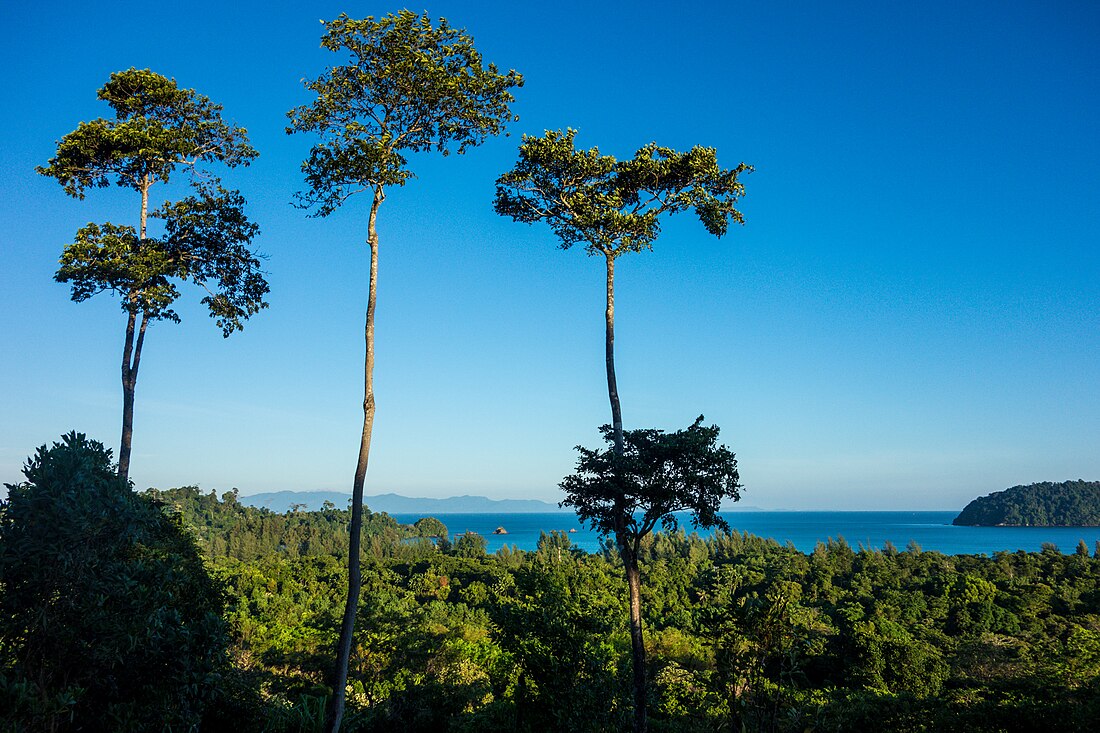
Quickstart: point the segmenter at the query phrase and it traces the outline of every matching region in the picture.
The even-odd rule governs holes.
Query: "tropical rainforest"
[[[1057,483],[1046,482],[1014,487],[978,498],[969,503],[953,521],[953,525],[972,526],[1100,526],[1100,483],[1079,480]]]
[[[534,552],[507,547],[488,555],[482,536],[452,535],[436,518],[405,525],[362,504],[375,415],[373,368],[379,237],[376,221],[387,193],[413,179],[409,155],[465,153],[517,120],[510,107],[524,76],[483,61],[466,32],[406,10],[380,18],[327,21],[320,44],[343,60],[304,83],[312,101],[289,111],[287,132],[313,136],[296,205],[324,219],[359,192],[369,199],[363,421],[350,506],[275,513],[192,487],[135,492],[129,479],[138,376],[148,326],[181,319],[174,306],[184,284],[196,286],[225,337],[268,306],[268,289],[243,196],[207,168],[241,169],[257,156],[244,129],[222,120],[220,104],[149,69],[116,72],[97,93],[114,115],[78,124],[39,171],[79,200],[92,188],[120,187],[136,206],[136,224],[89,223],[63,248],[56,277],[79,303],[105,291],[116,294],[125,317],[122,347],[122,434],[117,454],[76,431],[36,451],[0,506],[0,725],[3,731],[211,731],[300,733],[318,731],[1081,731],[1100,720],[1100,547],[950,557],[916,547],[853,548],[839,539],[808,553],[735,531],[717,512],[722,500],[741,496],[737,459],[701,415],[685,430],[625,427],[615,365],[615,273],[622,257],[652,250],[665,219],[691,211],[710,237],[745,221],[739,206],[752,165],[721,166],[715,149],[699,145],[680,151],[650,142],[625,160],[576,146],[573,128],[522,137],[515,166],[497,178],[494,211],[519,223],[548,225],[562,250],[576,246],[602,263],[605,275],[603,362],[611,416],[602,450],[579,447],[577,471],[561,482],[565,505],[607,537],[599,553],[582,552],[562,532],[542,535]],[[159,185],[188,175],[192,194],[150,209],[150,197],[181,190]],[[705,539],[676,526],[684,512],[695,526],[718,529]],[[1029,505],[1019,521],[1056,523]],[[1082,503],[1059,499],[1057,520]]]
[[[841,539],[820,544],[810,555],[759,537],[722,531],[707,539],[681,531],[647,534],[639,550],[649,679],[646,701],[650,729],[657,731],[1085,731],[1100,717],[1100,545],[1065,555],[1050,545],[1038,553],[948,556],[917,547],[852,548]],[[321,727],[344,602],[349,510],[335,507],[278,514],[192,487],[134,493],[111,465],[110,451],[76,433],[31,457],[24,484],[11,486],[0,511],[0,719],[4,730],[153,730],[314,731]],[[610,540],[600,553],[584,553],[563,532],[544,535],[531,553],[506,547],[490,555],[478,535],[449,536],[441,522],[428,517],[412,525],[364,510],[362,579],[344,731],[613,731],[631,728],[631,643],[621,558]]]

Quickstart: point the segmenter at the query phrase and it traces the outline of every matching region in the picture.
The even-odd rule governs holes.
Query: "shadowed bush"
[[[72,432],[51,448],[41,447],[23,468],[27,482],[8,486],[10,496],[0,507],[0,659],[6,692],[20,692],[26,704],[4,708],[0,721],[7,730],[135,731],[197,729],[227,666],[223,589],[208,574],[193,541],[175,516],[167,515],[160,506],[132,492],[129,483],[114,472],[109,449]]]

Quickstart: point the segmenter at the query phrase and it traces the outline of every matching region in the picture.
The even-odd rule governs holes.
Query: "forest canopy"
[[[839,539],[820,544],[809,554],[760,538],[724,530],[706,538],[679,532],[650,533],[640,546],[649,680],[648,713],[652,731],[921,731],[981,733],[1042,730],[1067,733],[1091,729],[1100,711],[1100,553],[1081,544],[1069,556],[1048,545],[1043,551],[951,556],[910,548],[856,549]],[[477,536],[452,537],[438,520],[403,526],[385,514],[363,511],[364,584],[350,672],[346,731],[616,731],[631,726],[631,648],[622,560],[610,544],[595,553],[582,552],[564,532],[544,535],[530,553],[507,546],[489,555]],[[234,491],[217,494],[186,487],[130,494],[126,500],[154,525],[183,529],[225,597],[222,619],[229,636],[228,660],[222,636],[196,646],[176,645],[181,671],[216,657],[222,665],[191,688],[202,704],[202,730],[285,733],[317,729],[331,688],[327,684],[346,588],[347,508],[276,513],[243,505]],[[90,723],[84,691],[44,699],[27,673],[19,634],[0,639],[13,656],[0,665],[0,730],[86,729]],[[13,548],[22,531],[17,497],[32,498],[18,487],[9,503],[0,502],[0,547]],[[0,564],[0,583],[12,591],[21,572],[52,573],[58,563]],[[101,586],[73,587],[66,603],[100,607]],[[53,514],[53,524],[83,526],[82,502]],[[167,685],[160,710],[188,713]],[[134,636],[140,650],[158,649],[159,637]],[[105,693],[98,703],[118,707],[133,698]],[[100,471],[119,503],[119,477]],[[103,635],[85,627],[76,645]],[[172,585],[157,581],[147,592],[171,591]],[[153,570],[146,555],[124,555]],[[188,572],[189,582],[204,583],[203,573]]]
[[[1077,480],[1058,483],[1046,482],[1017,486],[976,499],[969,503],[953,521],[955,526],[1100,526],[1100,482]]]

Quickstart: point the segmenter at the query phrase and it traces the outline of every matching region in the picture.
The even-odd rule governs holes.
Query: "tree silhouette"
[[[616,449],[614,429],[607,424],[600,429],[611,448],[603,451],[576,446],[580,454],[575,472],[559,484],[567,496],[561,505],[572,507],[582,521],[588,522],[603,534],[613,536],[623,562],[628,588],[635,708],[635,731],[646,730],[646,664],[641,615],[641,582],[638,559],[642,540],[660,523],[668,530],[675,530],[678,523],[675,512],[690,512],[693,525],[702,528],[719,527],[729,532],[729,526],[718,513],[723,498],[739,499],[739,477],[735,455],[726,447],[717,444],[718,426],[703,426],[703,415],[686,429],[670,433],[652,429],[624,431],[622,453]]]

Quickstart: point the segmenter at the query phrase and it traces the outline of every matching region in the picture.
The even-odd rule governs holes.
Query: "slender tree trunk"
[[[142,312],[140,325],[137,324],[138,312],[130,311],[128,315],[121,372],[123,392],[123,407],[122,430],[119,452],[118,473],[123,479],[128,479],[131,453],[135,391],[141,354],[147,322],[146,316]],[[139,225],[139,239],[144,240],[146,236],[148,208],[148,193],[152,182],[147,173],[140,186],[141,202]],[[135,329],[137,333],[135,344]]]
[[[618,396],[614,357],[614,254],[606,253],[606,299],[605,322],[605,352],[608,392],[612,415],[612,423],[614,434],[615,455],[622,456],[624,451],[623,438],[623,426],[620,401]]]
[[[616,539],[626,574],[630,612],[630,629],[632,652],[634,707],[634,733],[645,733],[647,729],[646,690],[647,685],[646,662],[641,615],[640,580],[636,545],[627,532],[627,509],[624,497],[620,496],[616,498],[615,529]],[[612,415],[615,455],[621,458],[624,454],[623,423],[614,362],[614,254],[605,252],[606,262],[605,358],[608,392]]]
[[[646,695],[647,681],[646,659],[643,636],[640,589],[641,584],[636,547],[630,547],[623,557],[628,589],[632,654],[634,698],[634,733],[645,733],[647,726]]]
[[[131,454],[134,402],[137,379],[145,333],[148,321],[144,314],[140,314],[140,325],[137,324],[138,314],[131,312],[128,317],[122,364],[123,409],[122,430],[119,453],[118,472],[122,478],[128,479]],[[135,342],[135,329],[137,333]]]
[[[368,463],[375,410],[375,401],[373,389],[375,305],[376,300],[378,238],[376,230],[377,211],[384,198],[382,187],[376,187],[368,222],[368,243],[370,250],[370,269],[365,331],[364,417],[360,449],[353,484],[351,520],[349,530],[348,592],[337,650],[336,665],[333,678],[333,693],[326,712],[326,733],[335,733],[339,731],[345,706],[345,696],[356,615],[361,588],[361,565],[360,556],[363,492]]]
[[[148,197],[149,189],[152,183],[151,179],[146,175],[143,180],[141,187],[141,197],[142,195],[139,228],[139,236],[141,240],[146,239],[148,207]]]

